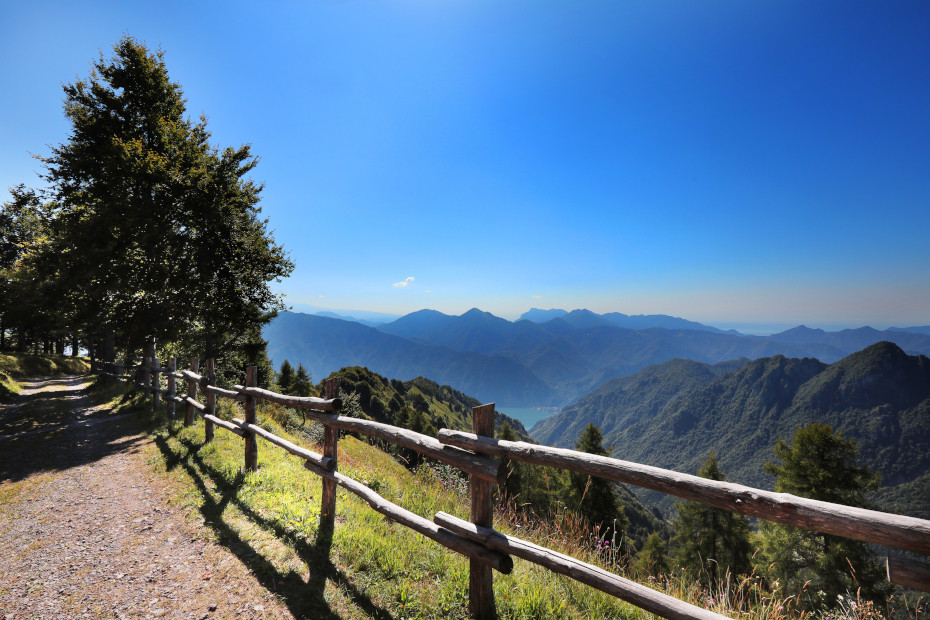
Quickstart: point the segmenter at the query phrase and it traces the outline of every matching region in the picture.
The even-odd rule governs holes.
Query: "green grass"
[[[17,380],[23,378],[69,374],[83,374],[89,372],[89,363],[85,358],[60,355],[34,355],[15,353],[0,353],[0,402],[9,402],[22,390]]]
[[[243,473],[243,445],[240,438],[218,427],[214,441],[205,445],[202,421],[185,429],[176,419],[160,428],[149,462],[175,480],[175,502],[189,509],[192,518],[202,522],[213,540],[227,547],[249,566],[265,587],[276,593],[297,618],[467,618],[468,560],[379,514],[346,490],[338,490],[336,528],[331,538],[319,531],[321,480],[303,468],[301,460],[259,439],[259,472]],[[429,519],[439,510],[467,518],[469,510],[468,484],[443,465],[423,465],[412,472],[389,455],[355,437],[340,438],[339,471],[362,482],[392,502]],[[493,574],[498,617],[509,619],[563,618],[584,619],[652,618],[649,614],[601,592],[517,558],[512,575]],[[755,575],[707,591],[681,572],[665,576],[640,576],[639,581],[682,600],[734,617],[773,620],[808,617],[793,610],[792,600],[766,589],[764,579]],[[537,520],[503,500],[494,515],[496,529],[628,576],[629,557],[596,551],[596,538],[572,513],[564,511],[547,520]],[[319,429],[280,407],[268,406],[259,409],[259,423],[278,435],[320,451],[309,438],[319,437]],[[221,402],[220,417],[242,417],[237,406]],[[858,618],[867,616],[850,613],[834,617]]]

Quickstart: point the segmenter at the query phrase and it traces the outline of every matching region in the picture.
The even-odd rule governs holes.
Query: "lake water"
[[[561,408],[555,407],[519,407],[499,406],[497,410],[511,417],[518,419],[528,431],[539,421],[552,416],[559,412]]]

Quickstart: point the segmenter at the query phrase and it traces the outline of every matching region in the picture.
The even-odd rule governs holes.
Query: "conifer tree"
[[[802,606],[808,609],[833,608],[838,605],[838,596],[852,596],[880,602],[885,601],[891,587],[884,579],[884,572],[865,543],[795,527],[765,522],[760,527],[766,556],[771,563],[771,577],[778,579],[790,594],[799,596]],[[856,507],[869,507],[865,497],[867,491],[877,488],[878,476],[856,464],[858,447],[854,439],[846,439],[826,424],[814,423],[797,430],[791,444],[779,439],[774,449],[775,457],[781,464],[767,463],[764,470],[777,477],[775,491]]]
[[[300,362],[294,377],[293,388],[293,393],[297,396],[310,396],[311,378],[305,367]]]
[[[207,357],[217,357],[229,347],[254,348],[256,330],[283,306],[268,284],[288,274],[292,268],[281,247],[275,244],[257,207],[261,187],[245,177],[257,163],[247,146],[219,150],[210,143],[205,119],[195,123],[187,119],[182,87],[169,79],[162,52],[152,53],[140,42],[126,35],[114,47],[113,57],[96,61],[88,78],[65,85],[65,112],[72,126],[69,139],[44,158],[46,179],[57,202],[51,217],[50,252],[71,306],[80,309],[80,323],[88,330],[114,334],[123,347],[131,349],[148,340],[173,341],[184,335],[187,349],[203,351]],[[253,364],[259,357],[252,350],[243,355]]]
[[[277,376],[277,384],[282,394],[291,394],[294,386],[295,378],[294,370],[289,361],[285,359],[280,366],[280,370]]]
[[[637,558],[636,568],[643,576],[653,576],[668,575],[669,569],[669,562],[666,550],[666,543],[657,532],[652,532],[647,538],[645,543]]]
[[[523,491],[524,481],[524,464],[518,461],[511,460],[507,462],[508,471],[508,475],[503,489],[510,498],[515,498],[521,495]],[[517,435],[509,423],[505,421],[500,427],[498,433],[498,438],[507,441],[517,441]]]
[[[624,530],[627,525],[627,520],[621,509],[618,499],[614,493],[611,481],[572,471],[569,476],[568,501],[569,507],[577,511],[593,525],[599,525],[601,536],[610,537],[615,523],[618,530]],[[609,455],[602,445],[603,437],[601,430],[594,423],[590,423],[582,430],[574,450],[605,456]]]
[[[677,505],[678,517],[673,523],[673,543],[675,561],[695,578],[712,588],[729,572],[735,576],[750,572],[752,551],[748,519],[741,515],[695,502],[682,502]],[[719,467],[715,452],[712,451],[698,472],[699,477],[721,481],[726,479],[725,474]]]

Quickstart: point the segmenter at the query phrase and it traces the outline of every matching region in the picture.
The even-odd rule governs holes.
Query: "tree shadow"
[[[115,453],[127,451],[138,451],[147,440],[146,433],[152,429],[153,424],[151,416],[140,411],[104,420],[98,417],[90,423],[71,426],[56,426],[37,429],[18,435],[0,435],[0,482],[16,482],[38,473],[60,471],[96,461]]]
[[[334,533],[332,527],[319,527],[312,544],[257,513],[237,497],[237,492],[244,479],[244,474],[240,472],[231,481],[205,462],[198,452],[202,445],[189,440],[176,438],[186,451],[183,455],[172,450],[164,435],[154,439],[168,468],[182,467],[204,499],[200,511],[206,525],[212,529],[219,543],[235,555],[256,577],[264,588],[276,594],[296,617],[328,620],[340,618],[325,599],[325,587],[328,580],[345,593],[359,609],[369,617],[379,620],[394,620],[390,612],[376,604],[331,562],[331,555]],[[235,506],[245,517],[289,546],[307,567],[309,576],[306,581],[294,570],[284,573],[246,541],[223,519],[223,513],[228,504]],[[207,487],[206,480],[211,483],[220,497],[216,499]]]

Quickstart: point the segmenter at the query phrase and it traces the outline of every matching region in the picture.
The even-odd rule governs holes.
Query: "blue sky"
[[[89,63],[126,33],[164,51],[169,73],[185,90],[190,115],[207,114],[216,145],[251,143],[262,161],[252,176],[265,184],[263,213],[298,267],[280,287],[292,304],[404,313],[426,307],[457,315],[475,306],[512,319],[531,307],[670,314],[714,324],[927,325],[930,316],[930,2],[752,2],[479,0],[223,2],[38,2],[3,2],[0,23],[0,201],[16,183],[38,186],[39,163],[29,157],[67,139],[60,85],[88,75]]]

